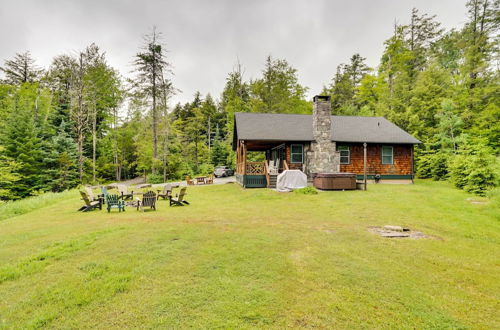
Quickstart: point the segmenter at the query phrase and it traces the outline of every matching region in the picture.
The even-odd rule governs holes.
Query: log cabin
[[[346,172],[355,173],[358,179],[363,179],[366,167],[367,178],[370,182],[393,183],[412,183],[414,175],[413,155],[414,145],[422,143],[405,131],[383,117],[339,116],[332,116],[329,96],[315,96],[313,100],[313,115],[257,113],[235,113],[232,148],[236,153],[236,180],[244,187],[273,187],[278,173],[288,169],[298,169],[304,172],[311,181],[318,173],[341,173]],[[262,152],[261,161],[250,161],[247,156],[252,152]]]

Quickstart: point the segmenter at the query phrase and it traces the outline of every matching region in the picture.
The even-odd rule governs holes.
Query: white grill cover
[[[286,170],[277,176],[276,190],[282,192],[287,192],[291,191],[295,189],[303,188],[307,186],[307,176],[302,171],[298,170]]]

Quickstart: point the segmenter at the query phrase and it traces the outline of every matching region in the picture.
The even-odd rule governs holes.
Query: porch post
[[[365,143],[367,142],[363,143],[364,159],[364,189],[366,192],[367,188],[367,143]]]
[[[246,166],[247,148],[245,142],[246,141],[242,141],[242,147],[243,145],[242,152],[242,160],[243,170],[243,174],[246,174]]]
[[[414,146],[412,143],[411,148],[411,180],[413,184],[414,182]]]

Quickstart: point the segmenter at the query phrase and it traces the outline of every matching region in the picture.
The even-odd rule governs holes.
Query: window
[[[349,146],[338,146],[337,149],[339,151],[340,155],[340,164],[350,164],[350,150]]]
[[[292,144],[291,147],[291,163],[303,163],[303,145],[301,144]]]
[[[391,146],[382,146],[382,164],[393,164],[393,147]]]

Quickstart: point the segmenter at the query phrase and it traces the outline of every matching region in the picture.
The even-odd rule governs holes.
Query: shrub
[[[486,192],[498,185],[499,173],[498,161],[494,155],[492,150],[483,143],[464,143],[450,163],[450,179],[455,186],[469,192],[479,195],[485,195]]]
[[[437,151],[433,150],[424,150],[417,156],[416,169],[416,173],[419,178],[431,178],[435,180],[445,180],[448,178],[449,170],[449,161],[451,157],[451,153],[446,150]]]
[[[294,190],[295,193],[307,195],[313,195],[318,194],[318,192],[314,187],[310,186],[303,188],[301,188]]]
[[[212,174],[214,171],[214,166],[211,164],[204,163],[200,165],[199,170],[199,174],[206,175]]]
[[[418,153],[418,154],[416,158],[416,171],[417,177],[422,178],[430,178],[432,177],[431,168],[432,158],[434,151],[430,150],[423,150]]]
[[[163,175],[159,174],[149,174],[146,179],[147,183],[153,184],[157,184],[162,183],[164,182]]]
[[[449,161],[451,156],[448,152],[444,151],[440,151],[431,156],[430,163],[430,169],[431,177],[435,180],[446,180],[448,176],[449,172]]]

